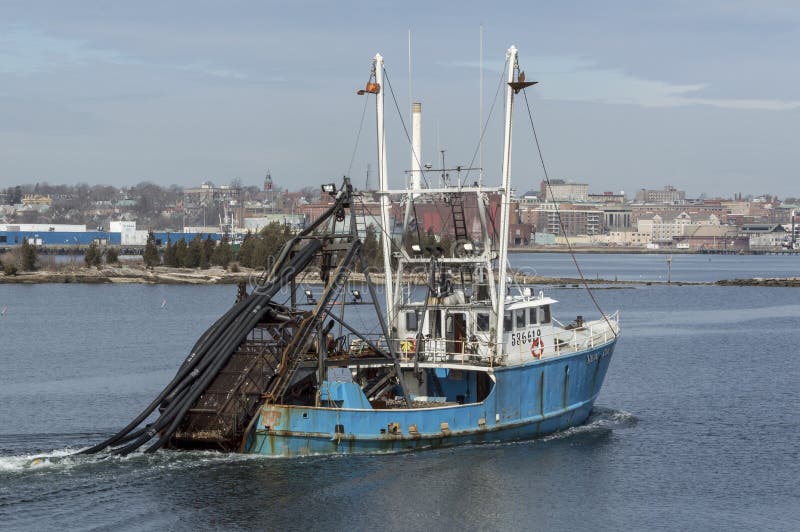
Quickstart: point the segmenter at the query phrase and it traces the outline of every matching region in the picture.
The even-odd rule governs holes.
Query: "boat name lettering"
[[[511,346],[524,345],[533,342],[534,338],[541,337],[541,329],[537,329],[534,331],[532,330],[513,333],[511,335]]]
[[[587,364],[591,364],[600,359],[608,355],[610,349],[606,348],[602,350],[594,353],[587,354]]]

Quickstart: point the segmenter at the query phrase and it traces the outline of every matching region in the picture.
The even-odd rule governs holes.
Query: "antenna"
[[[411,38],[411,30],[409,27],[408,32],[408,88],[409,92],[408,97],[408,101],[409,111],[411,114],[409,121],[413,120],[413,111],[411,110],[413,105],[412,88],[412,61]]]
[[[366,172],[365,185],[365,189],[366,191],[370,190],[369,185],[370,187],[370,176],[371,166],[369,162],[367,165]]]
[[[479,137],[479,185],[482,185],[483,171],[483,117],[483,62],[483,25],[481,24],[479,28],[479,131],[478,129]]]
[[[448,183],[447,175],[449,175],[445,172],[447,171],[445,163],[445,154],[446,150],[442,149],[440,150],[442,161],[441,186],[446,186],[450,183]]]

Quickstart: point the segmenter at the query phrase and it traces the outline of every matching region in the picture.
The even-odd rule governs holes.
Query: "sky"
[[[675,185],[693,197],[744,194],[800,195],[800,75],[800,5],[795,0],[525,1],[491,5],[486,2],[367,2],[119,1],[1,0],[0,5],[0,187],[33,182],[129,185],[148,180],[161,184],[196,185],[205,180],[261,185],[268,169],[276,185],[293,190],[339,180],[346,174],[360,187],[377,183],[374,102],[355,93],[366,84],[375,52],[383,54],[386,68],[387,154],[391,186],[402,187],[411,153],[401,119],[408,125],[410,101],[423,102],[423,161],[440,168],[443,149],[446,167],[483,165],[486,184],[500,183],[503,98],[495,99],[509,45],[520,49],[519,65],[536,84],[515,101],[512,173],[517,191],[536,189],[543,176],[526,107],[530,107],[549,177],[590,184],[590,192],[622,191],[633,197],[637,189]],[[482,158],[477,156],[483,118],[486,123]],[[483,37],[483,98],[481,103],[481,33]]]

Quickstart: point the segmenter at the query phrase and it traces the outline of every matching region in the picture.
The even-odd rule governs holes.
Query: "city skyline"
[[[127,185],[145,180],[189,186],[204,180],[223,182],[238,178],[246,185],[260,186],[269,167],[277,183],[292,183],[294,189],[337,180],[346,173],[361,184],[371,163],[375,182],[373,111],[369,105],[353,166],[349,165],[365,102],[354,93],[368,79],[371,57],[379,50],[386,58],[391,87],[406,123],[410,99],[423,103],[423,159],[439,167],[440,149],[446,150],[447,166],[470,164],[479,138],[479,26],[484,27],[484,119],[491,107],[506,47],[513,43],[521,50],[520,63],[530,78],[541,82],[528,93],[550,177],[591,183],[593,192],[624,190],[630,198],[638,189],[674,185],[693,197],[740,193],[796,197],[796,139],[800,105],[792,53],[800,43],[800,11],[789,2],[709,2],[701,6],[675,1],[654,5],[617,1],[598,6],[589,2],[571,2],[488,13],[482,4],[465,3],[454,25],[451,10],[444,6],[377,4],[331,6],[321,3],[253,5],[245,1],[214,8],[213,4],[176,2],[169,4],[84,3],[80,4],[6,2],[0,10],[0,111],[0,188],[34,182]],[[542,177],[522,97],[517,100],[513,172],[518,193],[537,188]],[[388,118],[389,167],[394,186],[400,185],[410,156],[396,112]],[[484,146],[487,181],[499,175],[500,122],[496,110]],[[409,88],[409,31],[412,54]],[[387,110],[396,104],[387,94]]]

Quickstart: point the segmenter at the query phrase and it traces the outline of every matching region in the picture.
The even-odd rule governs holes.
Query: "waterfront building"
[[[766,250],[780,248],[785,241],[787,236],[787,231],[781,224],[745,224],[739,228],[739,235],[748,239],[749,250]]]
[[[512,246],[528,246],[535,243],[535,238],[536,232],[534,226],[530,224],[516,223],[511,223],[509,226],[509,244]]]
[[[210,181],[205,181],[198,187],[188,188],[184,189],[184,201],[189,204],[193,205],[197,205],[201,204],[210,205],[211,203],[228,200],[239,200],[241,196],[241,188],[237,186],[224,185],[216,186]]]
[[[32,194],[27,194],[22,197],[21,202],[24,205],[41,205],[52,206],[52,201],[51,197],[46,195]]]
[[[704,203],[698,204],[687,204],[679,207],[668,205],[634,204],[630,206],[631,214],[631,225],[635,227],[640,219],[652,219],[655,215],[659,215],[663,220],[671,220],[685,212],[694,219],[707,218],[713,214],[722,224],[728,223],[729,212],[727,208],[723,206],[718,202]]]
[[[16,223],[12,223],[8,224],[0,224],[0,231],[15,232],[86,232],[87,228],[86,225],[80,224],[38,224]]]
[[[588,184],[574,183],[559,179],[552,179],[548,185],[547,181],[542,181],[540,185],[540,191],[539,198],[544,202],[586,202],[589,200],[588,193]]]
[[[520,210],[520,222],[532,225],[538,233],[545,233],[560,235],[565,232],[567,236],[587,235],[591,236],[602,234],[604,230],[604,210],[588,205],[581,205],[570,203],[555,203],[550,202],[540,204],[533,208],[524,208]]]
[[[608,191],[601,194],[588,194],[588,202],[595,203],[607,205],[624,205],[626,202],[626,197],[623,191],[618,194]]]
[[[681,204],[685,202],[686,198],[685,191],[679,190],[669,184],[661,190],[647,189],[641,189],[637,191],[635,198],[635,203],[675,204]]]
[[[730,216],[738,216],[743,217],[750,216],[750,202],[741,200],[735,200],[731,201],[721,201],[720,203],[724,208],[728,210]]]
[[[684,234],[686,225],[691,224],[691,218],[686,212],[682,212],[676,217],[670,220],[666,220],[658,215],[649,220],[639,220],[638,225],[639,232],[649,232],[652,236],[651,242],[659,244],[672,243],[673,239]]]
[[[600,209],[603,214],[603,221],[604,231],[618,231],[631,228],[632,227],[631,222],[631,209],[624,206],[613,207],[615,206],[605,206]]]
[[[305,227],[307,220],[306,216],[301,213],[290,214],[282,213],[270,213],[255,217],[248,217],[244,219],[244,223],[243,230],[256,233],[265,227],[276,222],[282,225],[288,225],[295,230],[300,230]]]
[[[607,235],[603,235],[597,238],[597,241],[605,243],[611,246],[632,247],[645,247],[652,242],[652,234],[648,232],[643,232],[632,230],[627,230],[625,231],[609,231]]]
[[[683,249],[699,251],[704,250],[708,250],[728,252],[737,252],[749,250],[749,238],[739,235],[737,227],[718,225],[693,225],[686,228],[686,232],[682,235],[675,238],[675,246]]]
[[[124,245],[145,246],[147,239],[148,231],[140,230],[136,230],[136,221],[130,221],[121,220],[117,221],[111,221],[109,225],[109,232],[113,234],[119,234],[119,241],[120,245]]]

